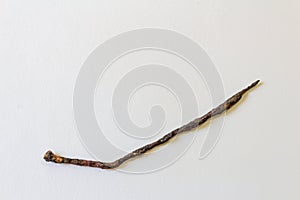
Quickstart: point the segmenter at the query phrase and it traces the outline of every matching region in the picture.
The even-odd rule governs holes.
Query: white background
[[[249,0],[205,1],[155,0],[149,1],[143,0],[67,1],[1,0],[0,5],[0,95],[0,190],[2,199],[81,199],[85,198],[158,199],[162,198],[179,199],[280,199],[298,200],[300,196],[300,143],[299,108],[300,97],[298,87],[300,83],[299,77],[300,27],[300,1]],[[44,152],[50,148],[61,154],[86,158],[91,158],[80,142],[73,117],[72,98],[76,78],[82,64],[92,50],[107,39],[122,32],[145,27],[156,27],[174,30],[188,36],[202,46],[215,64],[222,77],[227,97],[259,77],[264,83],[249,95],[245,102],[226,117],[222,138],[210,156],[203,160],[198,159],[201,141],[199,136],[192,146],[180,160],[169,167],[154,173],[139,175],[126,174],[116,171],[106,171],[45,163],[42,158]],[[205,129],[196,131],[200,136]]]

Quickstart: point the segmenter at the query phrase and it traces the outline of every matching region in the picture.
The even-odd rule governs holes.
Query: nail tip
[[[257,80],[251,84],[250,87],[251,88],[255,86],[261,82],[261,80]]]

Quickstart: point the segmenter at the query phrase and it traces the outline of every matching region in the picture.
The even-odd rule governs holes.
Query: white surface
[[[136,0],[124,1],[118,0],[96,1],[2,1],[0,5],[0,132],[0,149],[1,153],[0,178],[1,198],[6,199],[77,199],[90,198],[155,199],[165,198],[172,199],[274,199],[298,200],[300,196],[300,139],[299,116],[300,108],[299,81],[300,23],[300,1],[240,1],[236,0],[222,1],[152,1]],[[50,148],[65,155],[91,158],[78,139],[72,111],[72,94],[76,78],[82,63],[93,49],[102,42],[119,33],[141,27],[157,27],[171,29],[187,35],[204,47],[220,72],[228,96],[259,77],[265,83],[251,93],[243,104],[227,116],[221,139],[211,155],[204,160],[198,160],[201,132],[192,146],[180,160],[166,169],[151,174],[137,175],[126,174],[115,171],[106,171],[48,164],[42,160],[43,153]]]

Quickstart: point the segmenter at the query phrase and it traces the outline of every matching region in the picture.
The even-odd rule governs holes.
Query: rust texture
[[[219,115],[228,110],[238,102],[239,102],[245,93],[255,86],[261,81],[257,80],[246,88],[237,93],[228,99],[222,104],[213,109],[201,117],[197,118],[183,126],[176,129],[163,136],[163,137],[152,143],[146,145],[137,149],[130,153],[112,162],[104,162],[78,159],[63,157],[53,153],[51,150],[47,151],[44,155],[44,160],[48,162],[52,162],[62,164],[69,164],[81,166],[92,167],[104,169],[111,169],[119,167],[123,163],[131,159],[139,156],[154,148],[167,142],[172,138],[179,134],[183,132],[189,131],[203,124],[208,120],[215,116]]]

